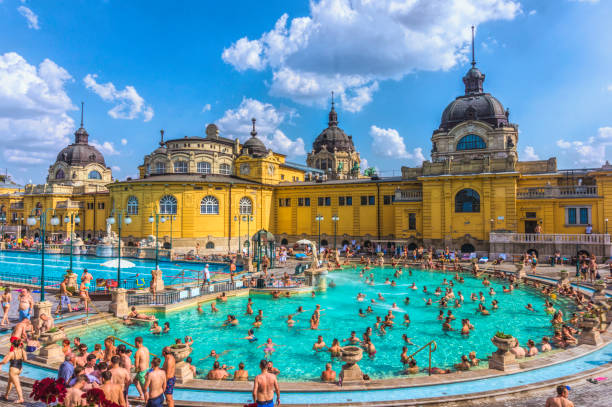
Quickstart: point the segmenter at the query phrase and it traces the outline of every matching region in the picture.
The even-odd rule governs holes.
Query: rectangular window
[[[324,202],[325,198],[323,197],[318,197],[318,206],[324,206]]]
[[[304,198],[298,198],[298,206],[304,206]]]
[[[411,230],[416,230],[416,213],[409,213],[408,225],[408,229]]]
[[[281,198],[277,201],[279,201],[279,207],[285,206],[284,205],[284,199]]]
[[[340,196],[338,199],[339,203],[339,206],[344,206],[345,204],[345,198],[344,196]]]
[[[375,196],[369,196],[368,199],[368,204],[371,205],[375,205]]]
[[[289,198],[285,198],[285,205],[286,207],[290,207],[291,205],[291,199]]]
[[[346,206],[352,206],[352,196],[347,196],[346,199]]]
[[[361,205],[363,206],[367,205],[367,196],[361,196]]]
[[[536,212],[526,212],[526,218],[536,218],[537,216]]]
[[[281,174],[281,180],[284,180],[285,179],[285,175],[283,174]]]
[[[325,206],[331,206],[331,197],[325,197]]]
[[[98,203],[98,209],[102,210],[103,208],[104,210],[105,204],[103,202],[99,202],[101,203]]]
[[[580,224],[588,224],[589,222],[589,209],[587,208],[580,208],[579,210],[580,220]]]
[[[393,203],[394,201],[395,195],[384,195],[384,205],[389,205]]]
[[[576,208],[567,208],[567,223],[571,225],[577,224],[576,223]]]
[[[304,198],[304,206],[305,206],[309,207],[310,205],[310,199],[311,198],[308,197]]]

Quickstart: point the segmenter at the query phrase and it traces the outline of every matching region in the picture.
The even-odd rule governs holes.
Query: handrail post
[[[431,375],[431,352],[432,354],[431,345],[431,341],[429,344],[429,369],[428,371],[430,377]]]

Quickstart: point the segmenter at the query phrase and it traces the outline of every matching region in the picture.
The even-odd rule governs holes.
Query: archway
[[[416,250],[418,247],[416,243],[413,242],[408,245],[408,250],[411,251]]]
[[[285,238],[284,237],[281,241],[281,245],[288,245],[288,240]]]
[[[321,241],[321,245],[322,247],[327,246],[328,246],[328,241],[326,239],[322,239]]]
[[[471,253],[475,252],[475,248],[472,244],[468,243],[466,243],[462,245],[460,250],[461,250],[462,253]]]
[[[536,257],[540,257],[538,255],[538,251],[535,249],[532,248],[528,250],[527,251],[528,254],[533,256],[534,254]]]

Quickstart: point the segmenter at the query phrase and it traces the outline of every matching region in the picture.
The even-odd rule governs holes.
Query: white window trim
[[[592,205],[572,205],[568,206],[564,206],[564,218],[565,218],[564,222],[566,227],[587,226],[588,224],[592,224]],[[588,209],[588,219],[587,223],[580,223],[580,208],[584,208]],[[577,223],[573,224],[569,223],[568,209],[575,208],[576,210],[576,219]]]

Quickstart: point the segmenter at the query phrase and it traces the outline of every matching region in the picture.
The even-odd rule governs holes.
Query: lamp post
[[[250,238],[250,222],[253,221],[253,216],[251,215],[246,215],[247,225],[247,233],[248,237],[247,241],[248,245],[247,244],[248,254],[249,259],[250,257],[250,247],[251,243]]]
[[[238,216],[234,216],[234,222],[238,221],[238,249],[237,254],[241,254],[241,242],[240,237],[241,233],[240,229],[241,221],[242,216],[240,215]]]
[[[606,218],[605,221],[605,234],[608,234],[608,218]]]
[[[155,234],[156,238],[155,245],[155,269],[157,270],[159,269],[158,264],[158,231],[160,220],[162,224],[163,223],[167,220],[163,217],[160,217],[160,213],[159,215],[156,210],[155,210],[154,214],[149,217],[149,223],[155,223]]]
[[[80,222],[80,218],[78,214],[79,213],[72,213],[69,215],[65,215],[64,220],[64,224],[69,224],[70,235],[70,268],[69,268],[72,273],[73,270],[73,239],[74,225],[79,224]]]
[[[320,253],[321,243],[321,221],[325,220],[323,219],[325,218],[321,215],[316,215],[315,219],[318,223],[318,249]]]
[[[50,222],[51,226],[56,226],[60,224],[60,218],[55,215],[55,209],[49,208],[46,210],[41,212],[39,216],[40,226],[42,235],[41,258],[41,272],[40,295],[40,300],[42,303],[45,299],[44,270],[45,272],[44,264],[45,246],[46,234],[47,218],[49,211],[53,212]],[[34,226],[36,223],[36,217],[35,215],[40,208],[35,208],[27,219],[27,224],[30,226]]]
[[[334,223],[334,249],[338,248],[337,247],[336,242],[337,244],[337,239],[336,241],[337,235],[337,223],[339,220],[339,216],[337,215],[333,215],[332,218],[331,218]]]
[[[167,219],[169,218],[171,223],[170,238],[171,242],[170,243],[170,249],[174,248],[173,247],[173,220],[177,219],[176,218],[176,215],[170,215],[165,217]]]
[[[1,226],[0,237],[2,240],[4,237],[4,227],[6,223],[6,212],[0,212],[0,222]]]
[[[118,241],[118,253],[117,276],[117,288],[121,288],[121,236],[122,224],[124,223],[128,226],[132,221],[132,220],[125,210],[116,210],[114,207],[111,212],[111,216],[107,219],[107,223],[111,225],[115,224],[116,220],[114,216],[115,212],[117,217]]]

